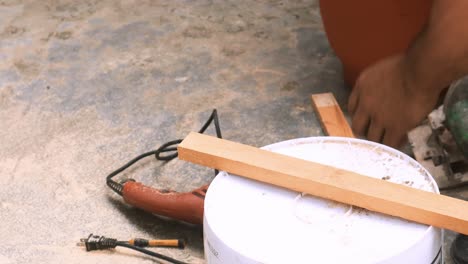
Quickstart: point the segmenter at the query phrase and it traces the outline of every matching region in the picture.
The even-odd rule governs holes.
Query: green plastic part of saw
[[[450,105],[446,105],[446,109],[445,113],[446,117],[446,124],[453,136],[455,141],[465,157],[468,158],[468,88],[464,87],[463,91],[459,91],[467,96],[457,96],[458,100],[454,100]]]

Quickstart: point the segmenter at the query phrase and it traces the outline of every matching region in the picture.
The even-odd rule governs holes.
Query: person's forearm
[[[440,92],[452,82],[468,74],[468,0],[434,0],[429,21],[425,28],[412,43],[405,54],[404,73],[407,77],[410,88],[436,91]]]

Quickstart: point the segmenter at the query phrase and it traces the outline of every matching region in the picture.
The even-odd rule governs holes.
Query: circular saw
[[[468,184],[468,76],[451,85],[445,97],[443,105],[429,114],[428,119],[425,123],[411,131],[408,135],[409,141],[412,147],[415,158],[427,169],[436,180],[440,189],[449,189],[459,187]]]

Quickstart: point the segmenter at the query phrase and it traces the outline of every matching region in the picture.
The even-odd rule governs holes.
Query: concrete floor
[[[114,169],[138,154],[155,148],[165,141],[184,137],[189,131],[197,130],[214,107],[218,109],[224,138],[256,146],[260,146],[292,138],[323,135],[318,122],[312,110],[309,97],[311,93],[333,91],[342,105],[346,102],[347,93],[342,82],[340,65],[330,49],[323,31],[316,1],[246,0],[224,1],[149,1],[140,0],[28,1],[0,0],[0,173],[4,182],[0,190],[0,233],[4,239],[0,248],[0,263],[157,263],[150,258],[125,250],[87,253],[74,245],[78,240],[91,232],[121,239],[133,237],[164,238],[185,238],[189,247],[183,251],[165,249],[159,251],[192,263],[203,263],[202,229],[160,219],[125,205],[105,187],[105,176]],[[155,187],[187,191],[212,180],[212,171],[175,160],[164,166],[149,158],[125,175]]]

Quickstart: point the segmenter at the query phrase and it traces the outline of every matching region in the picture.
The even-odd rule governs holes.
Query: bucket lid
[[[389,258],[411,247],[423,239],[432,227],[389,216],[359,208],[307,195],[221,172],[210,185],[205,202],[205,223],[222,242],[236,252],[253,260],[263,263],[301,263],[305,260],[310,260],[314,263],[350,263],[350,259],[359,259],[361,263],[375,263]],[[329,137],[314,137],[287,141],[267,146],[263,149],[356,172],[368,176],[432,192],[439,192],[436,183],[426,170],[411,158],[400,152],[382,145],[363,140]]]

